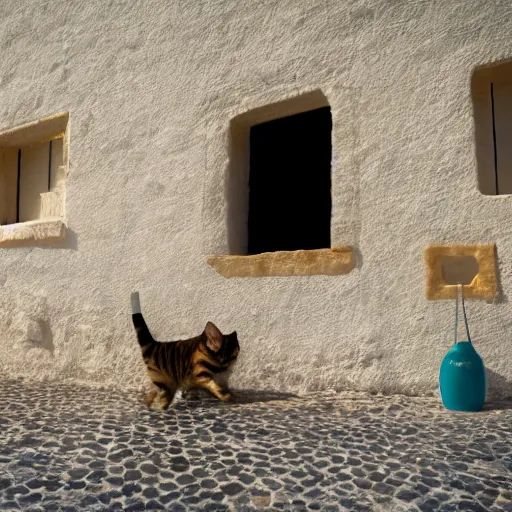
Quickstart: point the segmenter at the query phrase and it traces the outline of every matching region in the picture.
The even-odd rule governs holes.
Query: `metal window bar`
[[[491,83],[491,99],[492,119],[493,139],[494,161],[495,185],[496,195],[499,195],[498,168],[497,142],[496,135],[495,110],[494,91],[494,85],[495,84]]]
[[[53,141],[51,140],[49,143],[49,152],[48,171],[48,193],[51,189],[51,181],[52,161],[52,145]]]
[[[20,191],[21,169],[21,149],[18,149],[17,170],[17,178],[16,201],[16,223],[20,223]]]

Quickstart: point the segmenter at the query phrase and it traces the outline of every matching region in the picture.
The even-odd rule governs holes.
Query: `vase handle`
[[[459,301],[461,302],[462,306],[465,328],[467,336],[467,340],[471,343],[471,341],[465,306],[463,290],[463,285],[460,283],[458,283],[457,286],[456,304],[455,327],[455,344],[459,343],[458,342],[458,335],[459,313]]]

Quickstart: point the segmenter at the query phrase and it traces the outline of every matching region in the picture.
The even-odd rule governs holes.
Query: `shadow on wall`
[[[357,269],[361,269],[363,265],[363,257],[362,253],[358,247],[354,247],[353,250],[353,252],[355,260],[355,266]]]
[[[496,254],[496,258],[497,290],[496,297],[494,301],[488,301],[488,303],[493,303],[491,302],[500,303],[506,303],[508,302],[508,298],[504,293],[501,283],[500,268],[500,259],[498,254]]]
[[[55,350],[53,339],[53,333],[49,322],[45,320],[38,320],[37,324],[39,329],[40,335],[39,343],[41,347],[47,350],[54,356],[54,348]]]
[[[46,245],[42,244],[38,245],[38,247],[55,249],[66,249],[76,251],[78,250],[78,237],[75,231],[68,228],[67,231],[66,238],[50,245]]]
[[[512,381],[509,380],[488,368],[486,369],[488,382],[488,397],[487,395],[488,402],[501,402],[506,401],[512,409]]]

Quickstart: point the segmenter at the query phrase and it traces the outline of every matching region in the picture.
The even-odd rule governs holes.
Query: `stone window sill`
[[[246,256],[234,255],[218,255],[207,257],[207,263],[218,273],[225,278],[238,277],[267,277],[290,276],[327,275],[339,275],[349,273],[354,267],[354,255],[351,247],[342,247],[344,248],[312,250],[283,251]]]
[[[36,220],[13,224],[0,226],[0,247],[7,247],[29,245],[33,243],[44,242],[51,242],[64,239],[67,231],[66,225],[62,219],[54,218],[55,219]]]

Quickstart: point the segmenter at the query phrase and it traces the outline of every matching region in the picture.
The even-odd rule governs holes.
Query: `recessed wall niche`
[[[494,244],[484,244],[480,245],[432,245],[425,249],[427,299],[432,300],[452,299],[456,298],[457,283],[462,283],[465,297],[479,299],[492,299],[497,295],[496,249]]]

